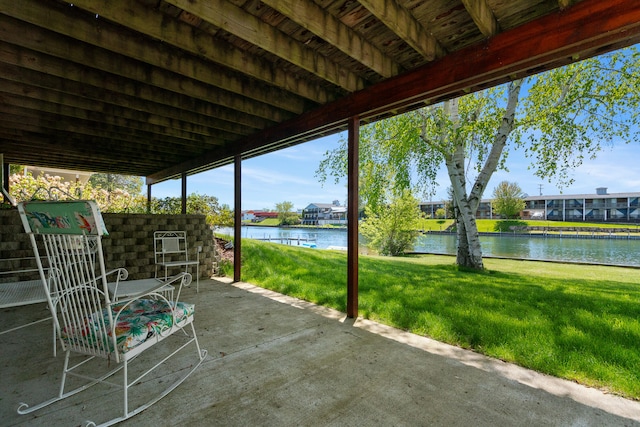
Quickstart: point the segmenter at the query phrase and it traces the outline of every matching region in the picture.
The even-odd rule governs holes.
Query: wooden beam
[[[277,29],[226,0],[164,0],[201,19],[273,54],[349,92],[364,88],[365,82],[354,73],[325,57],[286,35]]]
[[[640,3],[635,0],[583,0],[567,10],[549,15],[514,29],[501,33],[486,41],[452,53],[441,59],[399,76],[384,81],[337,101],[333,102],[239,141],[233,149],[213,150],[197,158],[151,175],[152,179],[161,180],[178,174],[183,170],[197,169],[214,162],[218,165],[228,164],[230,156],[285,144],[289,146],[312,138],[316,135],[344,130],[349,118],[359,114],[361,121],[382,117],[389,112],[415,108],[458,96],[512,80],[516,76],[520,78],[585,58],[640,42]]]
[[[93,79],[97,72],[111,73],[108,77],[100,73],[98,88],[105,85],[115,91],[121,90],[142,97],[158,99],[159,95],[171,91],[174,95],[165,98],[164,103],[170,105],[179,101],[181,105],[189,106],[198,100],[208,103],[214,98],[217,104],[241,113],[265,119],[272,122],[278,122],[294,116],[293,114],[274,107],[268,104],[233,95],[229,92],[158,68],[143,65],[136,59],[129,59],[78,41],[52,32],[34,25],[30,25],[0,14],[0,40],[52,56],[64,61],[61,72],[65,72],[68,63],[82,64],[78,78],[84,80],[85,68],[89,79]],[[121,80],[113,79],[114,75],[126,78]],[[51,74],[60,72],[52,69]],[[72,78],[65,74],[60,77]],[[26,67],[32,66],[23,62]],[[75,68],[72,64],[71,71]],[[68,25],[73,26],[71,21]]]
[[[355,319],[358,315],[358,264],[359,244],[358,235],[359,225],[358,221],[359,207],[359,128],[360,124],[358,116],[349,118],[348,125],[348,195],[347,220],[348,224],[347,265],[347,317]]]
[[[38,122],[38,118],[33,118],[8,114],[0,111],[0,125],[8,127],[13,123],[13,129],[21,132],[20,145],[33,146],[39,140],[48,142],[49,148],[53,148],[68,158],[86,158],[88,152],[97,159],[102,155],[106,157],[111,156],[111,162],[114,157],[119,155],[133,163],[137,157],[139,164],[151,165],[157,161],[169,164],[179,158],[188,158],[196,154],[177,148],[171,148],[176,145],[157,143],[161,147],[155,148],[147,142],[140,139],[138,143],[133,139],[120,139],[116,136],[84,133],[70,126],[63,125],[56,128],[46,123],[30,123],[26,121]],[[43,153],[50,155],[49,150],[40,151],[39,156]],[[145,155],[141,157],[139,153],[144,150]]]
[[[263,3],[269,6],[319,37],[328,42],[347,55],[353,58],[373,71],[386,78],[396,75],[400,72],[401,67],[375,46],[332,15],[325,12],[322,8],[311,1],[262,0]]]
[[[0,76],[20,82],[26,81],[38,83],[40,87],[60,90],[65,87],[65,92],[79,97],[61,100],[70,106],[94,111],[110,112],[121,117],[132,118],[140,113],[146,115],[149,123],[185,129],[192,125],[216,129],[242,135],[247,127],[257,130],[273,125],[272,121],[204,102],[193,102],[192,98],[132,80],[115,78],[97,70],[47,55],[42,55],[30,49],[6,43],[0,41]],[[0,25],[0,40],[5,35]],[[29,92],[22,95],[35,97]],[[173,105],[172,99],[180,106]]]
[[[177,80],[172,85],[182,87],[190,79],[267,104],[297,114],[301,113],[305,107],[305,100],[282,90],[257,85],[245,78],[240,78],[235,74],[211,66],[211,63],[190,55],[176,55],[174,50],[165,44],[155,42],[139,36],[135,43],[131,43],[132,34],[103,20],[87,19],[87,15],[78,13],[77,8],[33,0],[23,0],[19,5],[14,3],[8,8],[4,9],[3,13],[33,24],[101,48],[172,72],[168,80]],[[97,61],[91,55],[82,60],[92,65]],[[163,76],[147,76],[147,82],[151,83],[155,79]],[[169,88],[166,83],[159,82],[156,86]],[[113,62],[120,65],[123,59]]]
[[[485,37],[491,37],[498,33],[500,29],[499,25],[492,11],[487,4],[485,0],[462,0],[463,5],[472,18],[476,25]]]
[[[144,132],[158,135],[162,138],[167,137],[176,138],[208,144],[221,143],[225,140],[233,140],[238,136],[174,120],[169,120],[163,117],[151,116],[136,110],[119,108],[119,106],[111,105],[89,99],[84,99],[46,89],[20,84],[0,78],[0,89],[5,107],[10,106],[21,108],[29,115],[34,115],[39,112],[46,116],[53,116],[60,121],[68,120],[73,121],[77,120],[86,123],[93,122],[100,126],[109,125],[116,129],[121,129],[126,135],[132,132]],[[83,104],[90,104],[87,109],[78,106]],[[54,102],[57,97],[62,103]]]
[[[174,163],[179,156],[157,156],[152,153],[143,157],[137,156],[139,148],[119,145],[109,140],[84,137],[69,133],[49,134],[45,135],[36,133],[21,131],[19,144],[13,139],[0,138],[0,144],[5,154],[5,159],[11,163],[13,158],[25,159],[24,164],[35,164],[45,167],[59,167],[59,162],[63,162],[70,169],[86,170],[87,152],[91,152],[91,163],[96,166],[91,170],[95,172],[129,174],[132,169],[143,175],[147,175],[159,164],[164,164],[168,166]],[[114,162],[114,157],[131,159],[126,163]],[[44,157],[42,153],[48,153]]]
[[[234,282],[238,282],[241,281],[241,227],[242,215],[241,208],[242,210],[241,202],[242,198],[241,183],[241,165],[242,159],[240,155],[239,155],[234,158],[234,248]]]
[[[194,156],[201,152],[204,145],[212,148],[217,145],[222,145],[225,141],[215,138],[184,139],[146,131],[132,129],[126,124],[122,126],[111,125],[99,120],[89,120],[69,119],[53,114],[44,113],[41,109],[28,109],[10,105],[0,104],[0,121],[10,127],[13,120],[14,124],[12,128],[44,134],[73,133],[79,136],[98,138],[108,141],[112,141],[128,145],[150,153],[157,153],[162,152],[170,154],[180,153],[186,156]]]
[[[109,0],[81,0],[72,2],[75,6],[91,12],[134,31],[169,44],[240,73],[245,74],[318,103],[325,103],[337,96],[316,84],[302,79],[287,71],[274,67],[269,63],[259,58],[251,56],[247,52],[219,42],[217,38],[210,34],[199,30],[192,26],[175,19],[169,19],[162,13],[133,1],[127,3],[125,8],[120,3]],[[0,0],[0,4],[12,2],[10,0]],[[180,56],[179,52],[175,52],[173,60]]]
[[[400,37],[416,51],[430,61],[443,56],[445,51],[435,37],[431,34],[417,21],[413,17],[408,11],[394,0],[359,0],[360,5],[361,4],[396,34]]]
[[[560,9],[562,10],[565,9],[573,4],[577,0],[558,0],[558,4]]]

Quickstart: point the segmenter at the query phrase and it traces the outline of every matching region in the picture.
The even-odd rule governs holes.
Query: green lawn
[[[555,228],[569,228],[588,229],[596,227],[604,230],[616,228],[627,228],[631,230],[639,230],[640,226],[636,224],[630,225],[626,224],[604,223],[565,222],[559,221],[533,220],[506,220],[478,219],[476,221],[479,232],[512,232],[511,226],[518,226],[545,227],[551,230]],[[422,219],[418,229],[430,231],[445,231],[448,227],[453,225],[454,220]]]
[[[264,220],[259,223],[258,224],[258,225],[263,226],[279,226],[280,224],[280,220],[277,218],[265,218]]]
[[[451,219],[421,219],[418,229],[428,231],[446,231],[448,227],[452,226],[455,222]]]
[[[397,258],[361,256],[359,264],[359,312],[361,316],[536,370],[610,391],[634,399],[640,399],[640,272],[636,269],[489,259],[485,260],[486,271],[481,273],[461,271],[455,266],[453,257],[428,255]],[[346,253],[292,247],[243,239],[243,280],[270,289],[346,312]]]

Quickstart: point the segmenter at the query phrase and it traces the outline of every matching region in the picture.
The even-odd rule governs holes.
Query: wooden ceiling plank
[[[212,148],[218,145],[223,145],[224,140],[211,138],[206,141],[186,140],[175,137],[168,137],[158,134],[110,125],[101,122],[80,120],[64,120],[57,116],[48,114],[40,111],[11,106],[0,105],[0,123],[23,131],[36,132],[44,134],[58,134],[62,132],[75,134],[80,137],[97,138],[109,141],[119,141],[137,149],[132,152],[137,153],[139,149],[148,152],[163,152],[170,154],[179,152],[196,156],[206,147]],[[29,119],[20,121],[21,116]]]
[[[60,131],[55,133],[41,132],[36,129],[24,129],[24,139],[20,144],[24,150],[26,144],[36,145],[50,149],[39,152],[51,155],[62,153],[69,158],[85,159],[89,151],[92,156],[110,158],[112,162],[120,158],[126,158],[133,163],[144,164],[152,168],[156,162],[170,164],[174,163],[176,158],[189,158],[179,150],[166,152],[149,150],[145,151],[144,156],[139,155],[140,147],[123,141],[77,134],[72,132]],[[7,145],[10,147],[16,144],[10,141]],[[79,170],[86,170],[86,165],[85,167]],[[25,125],[21,127],[29,127]]]
[[[29,153],[21,153],[19,158],[17,153],[8,153],[4,156],[6,164],[18,164],[18,158],[21,159],[19,164],[28,165],[32,165],[44,168],[58,168],[62,161],[66,164],[66,169],[75,170],[83,170],[83,167],[86,163],[86,159],[64,155],[55,155],[43,156],[37,153],[47,152],[48,146],[41,146],[34,144],[28,144]],[[114,163],[113,160],[95,158],[96,168],[91,172],[131,175],[128,169],[126,169],[118,163]],[[151,169],[150,165],[136,165],[139,171],[143,172]],[[0,145],[5,146],[9,141],[0,138]],[[23,150],[28,147],[22,147]]]
[[[106,50],[97,50],[88,45],[43,29],[35,26],[30,28],[26,33],[20,31],[25,25],[13,18],[0,15],[0,39],[13,44],[67,60],[129,79],[128,84],[136,88],[136,92],[146,89],[153,94],[159,89],[172,91],[185,101],[185,106],[193,99],[199,99],[205,102],[215,100],[218,105],[250,115],[266,119],[272,122],[280,122],[294,115],[267,104],[235,96],[229,92],[176,75],[151,66],[144,66],[137,61],[128,60],[121,56],[117,56]],[[176,102],[174,98],[168,97],[168,102]]]
[[[572,7],[543,17],[511,30],[500,33],[485,42],[456,51],[439,60],[394,78],[388,79],[369,88],[304,114],[295,119],[260,132],[234,144],[235,149],[221,147],[199,157],[148,176],[149,181],[158,182],[188,170],[201,169],[208,163],[220,165],[229,163],[236,156],[252,151],[258,152],[261,147],[286,143],[292,145],[302,138],[322,132],[335,132],[346,127],[347,119],[357,115],[366,120],[400,108],[415,108],[508,81],[514,76],[521,77],[533,74],[580,59],[640,42],[640,3],[635,0],[583,0]]]
[[[228,0],[164,0],[168,3],[180,8],[193,15],[197,16],[203,20],[234,35],[303,69],[349,92],[364,88],[365,83],[360,77],[286,35],[275,28],[227,1]]]
[[[76,6],[124,26],[134,31],[169,44],[192,54],[201,57],[239,73],[250,76],[261,81],[321,104],[337,98],[335,94],[327,91],[318,85],[305,81],[290,73],[274,67],[265,61],[247,54],[247,52],[222,43],[212,35],[196,30],[191,25],[175,20],[169,19],[162,13],[133,1],[128,1],[125,5],[109,0],[81,0],[72,2]],[[0,4],[7,2],[11,4],[11,0],[0,0]]]
[[[578,0],[558,0],[558,4],[560,9],[562,10],[570,6]]]
[[[28,12],[29,22],[67,36],[80,39],[85,42],[112,52],[126,56],[172,72],[170,79],[184,80],[191,79],[264,103],[298,114],[306,108],[305,99],[271,86],[253,84],[250,79],[238,77],[237,73],[223,71],[220,66],[216,70],[209,62],[184,53],[176,55],[175,49],[171,49],[166,45],[140,38],[135,43],[131,43],[130,35],[104,20],[90,22],[77,18],[80,14],[74,13],[73,8],[67,7],[63,9],[49,3],[30,0],[21,0],[20,14],[17,10],[6,11],[16,18],[24,19]],[[168,87],[162,82],[157,82],[157,87]]]
[[[478,28],[484,36],[488,38],[493,36],[499,32],[500,30],[499,24],[492,11],[487,4],[485,0],[461,0],[465,8],[472,18]]]
[[[174,117],[180,114],[173,114],[176,109],[164,104],[157,104],[120,93],[115,93],[99,87],[64,79],[51,74],[46,74],[17,66],[4,62],[0,62],[0,78],[7,82],[14,82],[13,86],[5,83],[6,87],[0,87],[0,90],[56,103],[60,103],[72,107],[95,112],[107,115],[112,114],[130,120],[136,120],[150,124],[174,128],[179,131],[199,134],[204,136],[225,135],[232,140],[232,135],[246,135],[248,130],[244,127],[212,118],[207,120],[203,115],[200,123],[194,123],[193,119],[187,122]],[[0,58],[2,58],[2,45],[0,41]],[[36,82],[38,86],[31,85]]]
[[[379,49],[339,20],[311,1],[305,0],[292,2],[287,0],[262,0],[262,2],[314,34],[333,45],[344,53],[386,78],[396,75],[400,72],[401,67]]]
[[[147,172],[154,169],[154,165],[160,164],[170,165],[171,161],[166,158],[141,161],[136,161],[132,160],[130,166],[123,162],[114,161],[114,156],[121,154],[116,152],[107,152],[95,153],[95,157],[92,161],[94,167],[89,171],[86,170],[86,156],[76,153],[68,151],[58,151],[58,147],[54,144],[44,144],[28,143],[23,146],[23,150],[28,149],[29,153],[23,158],[23,154],[15,153],[8,153],[5,157],[5,163],[18,164],[43,168],[59,168],[61,163],[65,165],[65,169],[91,172],[94,173],[105,173],[140,176],[144,177]],[[95,144],[94,140],[88,142],[91,143],[81,147],[86,150],[91,148],[91,144]],[[39,155],[36,153],[51,153],[46,156]],[[17,156],[20,156],[21,163],[16,163]],[[0,145],[7,142],[0,139]],[[136,172],[131,172],[131,167],[134,167]],[[128,155],[128,157],[134,158],[136,156]],[[52,153],[55,149],[56,154]]]
[[[60,150],[59,141],[48,138],[45,142],[40,135],[34,135],[32,136],[27,136],[21,147],[17,147],[18,150],[28,150],[28,158],[34,158],[33,162],[23,164],[39,166],[43,164],[47,164],[53,167],[57,167],[59,160],[70,161],[78,165],[77,170],[85,170],[82,163],[86,163],[86,151],[96,145],[96,141],[71,141],[75,147],[67,147]],[[94,160],[98,163],[102,162],[106,164],[111,163],[112,167],[119,162],[114,162],[115,155],[121,154],[111,145],[102,144],[105,145],[104,149],[95,150],[91,150],[95,156]],[[141,167],[143,171],[154,167],[155,162],[160,161],[167,164],[172,164],[164,158],[154,158],[150,157],[144,158],[133,156],[130,152],[122,153],[132,158],[131,163],[137,167]],[[12,152],[8,152],[5,156],[5,161],[14,163]],[[0,139],[3,146],[10,146],[13,141]],[[43,156],[42,153],[47,153],[47,156]],[[51,162],[52,159],[57,161]],[[73,169],[69,167],[66,169]]]
[[[360,3],[416,51],[430,61],[442,56],[446,53],[443,48],[434,36],[429,33],[420,23],[415,20],[409,12],[394,0],[359,0]]]
[[[132,117],[126,114],[129,110],[122,114],[115,114],[99,102],[77,100],[74,96],[67,94],[59,94],[42,88],[24,85],[2,79],[0,79],[0,99],[6,104],[34,111],[41,111],[48,114],[55,114],[62,120],[78,120],[93,121],[119,127],[129,127],[134,130],[153,133],[162,136],[187,140],[200,141],[204,138],[215,138],[234,139],[229,135],[211,132],[211,129],[206,129],[192,124],[167,122],[162,124],[153,123],[154,118],[145,113],[139,112],[139,117]],[[2,72],[2,64],[0,64],[0,75]]]
[[[118,110],[122,116],[138,116],[143,113],[149,116],[148,121],[163,125],[185,127],[195,126],[205,129],[217,129],[225,132],[242,135],[247,133],[247,122],[260,124],[262,121],[253,116],[254,123],[251,118],[237,112],[225,112],[221,107],[196,105],[191,111],[160,103],[166,101],[162,90],[145,90],[143,85],[129,85],[123,81],[101,78],[97,75],[92,78],[89,70],[76,69],[72,64],[58,61],[51,57],[38,56],[36,60],[31,60],[34,56],[30,51],[0,42],[0,72],[5,79],[20,83],[37,83],[40,88],[73,95],[67,102],[75,101],[74,105],[79,108],[94,109],[101,107],[103,111]],[[91,81],[93,85],[79,83],[80,78]],[[61,102],[59,98],[49,100],[53,102]],[[26,94],[31,97],[33,90],[29,90]],[[73,78],[68,80],[57,75]],[[100,81],[103,81],[103,87],[99,87]],[[266,127],[268,121],[262,123]],[[22,65],[30,67],[25,69]],[[185,107],[190,106],[184,102]]]
[[[65,163],[65,169],[86,170],[86,155],[79,151],[60,149],[59,144],[55,141],[51,142],[25,142],[22,147],[22,150],[30,150],[23,162],[19,163],[23,165],[59,167],[61,161]],[[167,164],[173,163],[167,158],[147,158],[139,160],[132,160],[137,157],[129,153],[121,153],[113,149],[113,147],[107,147],[103,150],[95,150],[91,148],[96,145],[96,141],[85,141],[86,143],[81,144],[77,141],[72,141],[79,149],[86,151],[90,149],[95,156],[92,162],[96,164],[96,168],[90,172],[99,172],[101,163],[106,165],[106,171],[109,171],[109,162],[112,169],[121,163],[113,160],[119,155],[132,158],[131,164],[137,168],[141,173],[151,170],[156,163]],[[9,151],[5,156],[5,160],[15,164],[15,155],[24,155],[22,154],[13,154]],[[126,175],[132,175],[132,173],[127,173],[127,165],[123,163],[120,170],[124,171]],[[11,142],[0,140],[4,145]],[[47,156],[43,156],[42,153],[47,153]],[[114,173],[113,169],[109,173]]]
[[[57,77],[76,82],[85,87],[92,86],[99,89],[85,91],[86,96],[91,96],[107,104],[112,108],[119,107],[120,110],[127,110],[145,112],[153,116],[160,116],[181,123],[189,123],[199,126],[208,127],[238,134],[246,134],[246,128],[263,129],[274,122],[208,103],[182,102],[184,98],[180,96],[171,96],[170,92],[126,79],[119,79],[77,64],[54,57],[37,53],[29,49],[0,42],[0,62],[20,67],[22,71],[16,75],[23,77],[30,71],[42,73],[48,80]],[[121,104],[114,104],[119,101],[109,93],[118,93],[127,99]],[[83,86],[70,85],[74,93],[82,93]],[[45,83],[45,78],[39,77],[36,81],[41,85]],[[175,106],[173,101],[179,102],[179,108]],[[0,37],[3,35],[0,24]],[[90,108],[88,105],[81,108]],[[99,99],[95,97],[99,93]]]

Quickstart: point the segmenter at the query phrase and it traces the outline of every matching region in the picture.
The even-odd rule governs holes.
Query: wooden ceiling
[[[250,157],[346,129],[348,118],[355,116],[366,122],[534,73],[640,41],[640,2],[636,0],[89,0],[73,0],[73,4],[56,0],[0,0],[0,152],[7,163],[146,176],[151,183],[231,163],[236,156]]]

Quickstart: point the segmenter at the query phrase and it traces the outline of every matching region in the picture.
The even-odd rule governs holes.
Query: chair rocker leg
[[[91,381],[90,382],[67,392],[64,391],[67,375],[74,375],[72,371],[78,367],[95,358],[94,357],[90,357],[69,368],[69,362],[70,352],[68,349],[65,354],[63,373],[60,384],[59,392],[57,396],[53,398],[33,406],[29,406],[27,403],[21,402],[17,410],[19,415],[27,414],[35,411],[67,398],[87,389],[96,384],[102,382],[123,368],[123,366],[118,366],[98,378],[89,378],[84,376],[80,376]]]
[[[136,415],[150,407],[166,396],[180,385],[199,367],[206,357],[207,351],[200,348],[193,323],[191,323],[193,335],[189,340],[159,362],[132,381],[128,380],[128,370],[126,361],[123,363],[124,367],[124,372],[123,376],[124,384],[124,399],[123,403],[124,409],[123,416],[114,418],[101,424],[96,424],[91,421],[87,421],[85,426],[100,427],[105,427],[113,425],[130,418]],[[189,371],[173,383],[162,392],[151,400],[130,411],[128,408],[128,389],[133,385],[137,383],[145,376],[154,370],[174,355],[192,343],[196,345],[198,360]]]

